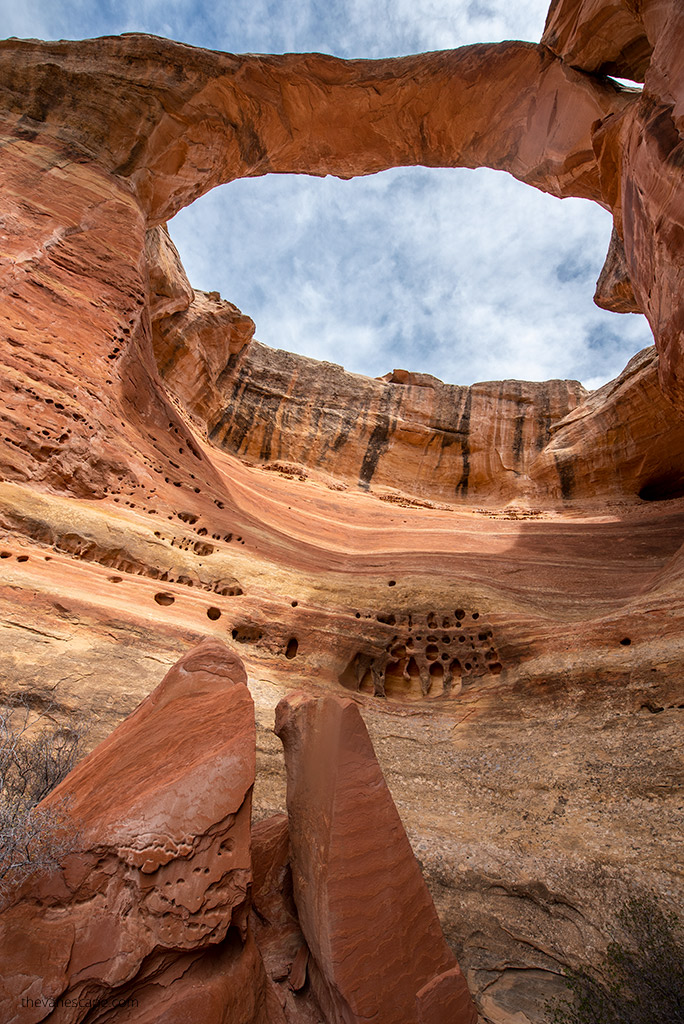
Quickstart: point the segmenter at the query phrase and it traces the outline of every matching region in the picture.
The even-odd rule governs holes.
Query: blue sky
[[[379,375],[396,366],[431,373],[453,384],[513,377],[527,379],[576,378],[592,388],[615,376],[634,353],[653,341],[644,317],[605,313],[592,304],[592,294],[610,240],[611,216],[591,202],[550,198],[500,172],[487,170],[404,168],[350,181],[278,175],[234,182],[211,192],[175,217],[169,227],[194,286],[220,292],[256,320],[256,337],[266,344],[337,362],[356,372]],[[46,38],[80,38],[140,30],[211,48],[239,52],[321,51],[348,57],[380,57],[510,38],[538,40],[543,29],[547,0],[303,0],[118,0],[23,0],[22,4],[0,0],[5,35]]]

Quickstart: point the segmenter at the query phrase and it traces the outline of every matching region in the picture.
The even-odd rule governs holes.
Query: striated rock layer
[[[684,423],[663,396],[658,383],[658,358],[654,349],[647,349],[633,358],[618,379],[591,395],[576,381],[523,382],[513,381],[479,383],[468,387],[444,384],[430,375],[395,370],[377,381],[344,371],[341,367],[253,343],[212,372],[202,355],[194,364],[201,372],[186,372],[186,352],[180,352],[177,362],[155,338],[155,348],[162,377],[181,399],[191,419],[212,443],[252,464],[287,475],[370,490],[387,500],[420,499],[429,502],[500,506],[513,501],[558,508],[569,499],[595,502],[597,495],[633,500],[657,491],[659,498],[676,497],[684,486]]]
[[[158,674],[205,637],[226,640],[244,657],[256,706],[259,765],[254,801],[261,815],[285,808],[285,767],[272,728],[275,705],[292,688],[355,700],[364,716],[394,800],[425,874],[449,944],[463,967],[485,1022],[542,1022],[545,998],[562,989],[561,970],[599,962],[615,915],[630,893],[648,890],[681,905],[681,806],[677,796],[684,658],[682,377],[684,192],[682,185],[682,8],[675,0],[560,0],[552,5],[542,44],[509,42],[381,61],[345,61],[321,55],[232,56],[138,35],[74,43],[0,42],[0,281],[0,416],[0,666],[4,701],[20,691],[60,721],[86,713],[95,744],[156,686]],[[257,345],[252,320],[217,294],[193,291],[163,225],[175,212],[221,181],[273,172],[364,175],[395,165],[494,166],[556,196],[581,195],[612,209],[615,229],[596,299],[608,308],[644,311],[657,346],[634,357],[618,380],[590,395],[574,382],[480,384],[463,389],[399,370],[376,382]],[[253,905],[220,879],[220,925],[199,872],[189,883],[190,905],[162,925],[143,865],[163,849],[174,894],[181,884],[173,873],[186,845],[201,859],[222,830],[211,792],[199,799],[207,830],[189,833],[183,802],[164,780],[131,766],[130,819],[101,818],[104,872],[86,849],[87,873],[63,881],[82,888],[87,906],[129,896],[122,872],[135,873],[136,910],[123,919],[102,917],[122,957],[98,965],[84,951],[74,986],[126,985],[168,949],[177,964],[191,925],[221,952],[223,968],[293,983],[277,1002],[287,1015],[310,976],[287,888],[282,820],[265,825]],[[436,1000],[459,998],[458,977],[446,972],[417,990],[419,1020],[434,1020]],[[166,757],[169,781],[197,730],[190,714],[165,755],[138,733],[139,750]],[[36,963],[49,947],[53,991],[64,991],[68,936],[35,948]],[[174,830],[142,827],[137,799],[163,813],[177,806]],[[195,700],[221,714],[227,689],[206,678]],[[249,796],[231,779],[234,822],[240,851]],[[211,995],[209,960],[204,955],[188,973],[220,1010],[224,994]],[[226,736],[204,730],[206,752],[227,755]],[[621,87],[606,72],[644,82],[642,91]],[[138,954],[123,941],[128,926],[135,931]],[[101,794],[113,793],[103,766]]]

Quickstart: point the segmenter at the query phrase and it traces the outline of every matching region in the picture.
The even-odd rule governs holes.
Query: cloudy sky
[[[177,216],[169,226],[194,286],[220,292],[256,320],[256,337],[266,344],[337,362],[354,371],[377,376],[396,366],[431,373],[452,384],[513,377],[527,379],[576,378],[592,389],[616,375],[635,351],[653,342],[644,317],[606,313],[593,305],[592,295],[610,238],[611,216],[588,201],[550,198],[500,172],[487,170],[404,168],[350,181],[276,175],[234,182],[213,191]],[[21,0],[0,0],[5,35],[47,38],[80,38],[131,31],[148,32],[211,48],[236,52],[324,52],[346,57],[382,57],[512,38],[539,40],[548,0],[297,0]]]

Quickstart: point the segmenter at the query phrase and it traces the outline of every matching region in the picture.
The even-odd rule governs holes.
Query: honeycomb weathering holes
[[[403,612],[384,612],[373,615],[354,612],[355,619],[370,620],[364,637],[363,630],[356,651],[339,678],[345,688],[369,693],[379,698],[407,699],[454,695],[470,685],[470,680],[480,677],[499,674],[503,668],[494,644],[494,628],[480,620],[480,613],[476,610],[469,613],[470,625],[466,624],[466,610],[459,608],[453,613],[432,611],[425,613]],[[459,643],[467,646],[467,660],[458,658],[454,649]]]

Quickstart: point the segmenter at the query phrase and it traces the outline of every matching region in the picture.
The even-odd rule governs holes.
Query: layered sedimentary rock
[[[549,507],[570,499],[590,500],[599,495],[635,500],[662,480],[661,497],[677,496],[684,477],[684,425],[658,387],[658,354],[651,348],[635,357],[616,380],[591,396],[577,381],[520,382],[487,382],[465,387],[445,384],[429,375],[396,370],[377,381],[344,371],[341,367],[269,348],[255,342],[213,370],[203,357],[193,363],[200,373],[185,373],[184,363],[166,359],[163,343],[154,341],[161,374],[181,400],[192,419],[217,447],[272,471],[374,491],[387,500],[415,499],[463,504],[501,505],[516,500]]]
[[[311,982],[329,1021],[351,1024],[375,1018],[390,1024],[410,1024],[424,1020],[428,1001],[422,990],[449,974],[455,989],[455,1001],[441,1000],[442,1018],[457,1024],[475,1024],[477,1015],[454,957],[443,938],[435,910],[376,758],[366,729],[355,703],[331,697],[315,700],[300,694],[283,699],[276,710],[276,731],[284,743],[288,783],[288,809],[294,892],[302,928],[317,967]]]
[[[676,793],[684,643],[681,385],[683,236],[681,4],[554,2],[542,44],[505,43],[383,61],[344,61],[324,56],[233,57],[141,36],[73,43],[0,43],[1,181],[1,302],[0,664],[6,701],[18,690],[65,722],[80,710],[90,718],[94,744],[157,685],[158,673],[206,636],[225,640],[244,656],[256,704],[260,770],[255,791],[259,814],[285,809],[284,765],[271,730],[275,705],[293,685],[319,695],[351,693],[365,717],[389,785],[433,894],[446,936],[468,978],[485,1021],[541,1022],[545,998],[562,989],[561,970],[599,962],[614,916],[630,892],[651,888],[680,903],[681,816]],[[193,291],[163,225],[178,209],[219,182],[277,171],[350,176],[416,164],[500,167],[553,194],[589,197],[613,211],[615,230],[596,298],[610,309],[643,309],[652,325],[657,349],[635,357],[618,380],[590,395],[573,382],[486,384],[463,390],[399,370],[376,382],[250,343],[253,321],[217,294]],[[288,903],[266,881],[286,871],[283,831],[265,832],[260,887],[264,953],[287,1015],[309,971]],[[429,1021],[435,997],[452,998],[450,971],[418,992],[420,1013]],[[260,963],[249,941],[239,937],[223,963]],[[644,80],[643,92],[619,86],[603,72]],[[131,831],[121,849],[145,853]]]

